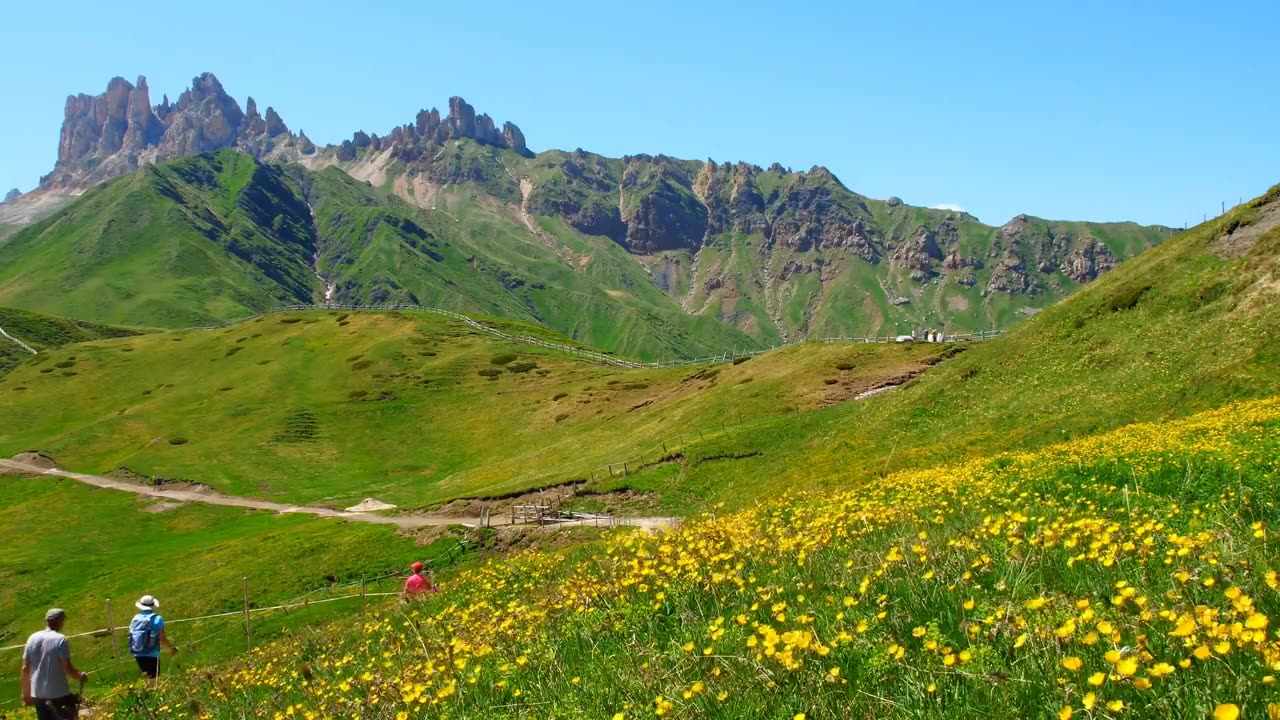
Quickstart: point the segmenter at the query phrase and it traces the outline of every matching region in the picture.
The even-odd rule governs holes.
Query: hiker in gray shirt
[[[61,720],[77,717],[79,698],[70,691],[67,678],[77,678],[82,684],[87,680],[87,674],[77,670],[71,661],[69,641],[61,632],[66,620],[66,613],[60,608],[49,609],[45,617],[47,629],[32,634],[25,645],[21,669],[21,691],[23,704],[35,706],[38,720]]]

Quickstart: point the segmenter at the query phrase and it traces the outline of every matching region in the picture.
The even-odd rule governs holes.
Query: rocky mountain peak
[[[503,124],[503,139],[507,147],[521,155],[530,156],[533,154],[527,149],[525,138],[521,130],[513,123],[508,121]]]
[[[265,133],[266,127],[265,121],[258,112],[255,100],[250,95],[246,102],[244,123],[247,134],[260,135]]]
[[[229,95],[214,74],[206,72],[193,78],[190,86],[172,104],[166,94],[160,104],[152,106],[145,76],[133,84],[118,76],[110,80],[104,93],[94,96],[82,94],[67,97],[59,143],[58,160],[53,171],[39,182],[41,188],[81,189],[147,164],[232,146],[262,158],[293,138],[280,116],[270,106],[263,117],[254,98],[248,98],[245,110]],[[307,154],[300,140],[290,153]]]
[[[94,96],[82,94],[67,97],[55,169],[40,181],[40,189],[78,190],[135,169],[141,165],[233,146],[262,160],[285,161],[317,153],[321,149],[302,134],[294,135],[272,106],[261,112],[256,98],[247,98],[243,109],[212,72],[204,72],[192,78],[190,86],[172,103],[166,94],[159,104],[152,106],[145,77],[139,77],[135,85],[120,77],[111,78],[104,92]],[[483,145],[509,149],[527,157],[532,157],[522,130],[510,121],[499,124],[488,114],[480,113],[460,96],[450,97],[446,116],[436,109],[418,111],[413,123],[394,128],[385,136],[358,131],[350,140],[326,148],[338,162],[352,161],[365,152],[393,151],[396,158],[404,162],[426,161],[437,156],[439,147],[450,140],[467,138]]]
[[[191,88],[184,92],[174,106],[168,121],[166,130],[160,142],[159,153],[166,157],[175,157],[214,150],[233,145],[245,119],[245,115],[237,102],[226,93],[221,84],[213,74],[207,72],[193,78]]]
[[[456,137],[474,137],[476,128],[476,117],[474,107],[469,104],[460,96],[449,97],[449,115],[447,119],[448,124],[453,128]]]
[[[8,202],[16,198],[21,195],[21,191],[16,188],[12,188],[4,195],[3,202]]]

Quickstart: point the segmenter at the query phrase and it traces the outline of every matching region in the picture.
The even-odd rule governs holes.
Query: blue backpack
[[[144,614],[140,613],[133,618],[129,627],[129,647],[131,654],[136,656],[148,654],[158,649],[159,640],[155,620],[158,617],[154,614]]]

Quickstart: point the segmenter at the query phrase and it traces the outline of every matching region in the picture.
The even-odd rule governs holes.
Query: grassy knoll
[[[412,537],[402,537],[387,528],[194,504],[173,507],[120,492],[88,488],[73,481],[48,478],[0,477],[0,642],[0,646],[19,644],[42,624],[44,608],[65,607],[71,616],[70,634],[106,627],[105,600],[112,598],[116,623],[128,623],[136,599],[147,592],[161,598],[163,614],[172,619],[238,610],[243,608],[242,579],[247,578],[253,607],[267,607],[334,584],[359,582],[361,576],[403,571],[408,562],[443,553],[443,544],[421,548]],[[170,636],[182,649],[179,659],[187,668],[244,651],[245,637],[238,617],[173,625]],[[324,604],[289,614],[265,613],[254,616],[253,632],[260,642],[327,618],[350,616],[359,611],[359,600]],[[73,641],[79,667],[97,670],[95,685],[113,682],[115,676],[108,639],[87,637]],[[16,685],[17,650],[1,654],[0,684]],[[338,593],[317,593],[314,599],[351,593],[351,589]]]
[[[1275,558],[1269,544],[1277,520],[1280,398],[1227,407],[1176,421],[1133,426],[1049,448],[891,474],[877,482],[839,493],[791,494],[733,514],[703,517],[657,537],[617,530],[600,543],[559,552],[525,553],[458,574],[450,591],[411,611],[391,608],[361,627],[314,634],[260,649],[215,675],[185,677],[155,698],[121,691],[106,702],[116,717],[233,718],[251,711],[322,717],[353,714],[368,718],[685,717],[744,718],[1145,718],[1264,717],[1275,713],[1280,650],[1273,633],[1280,614]]]
[[[1180,416],[1233,401],[1280,393],[1280,316],[1274,280],[1280,269],[1280,187],[1225,216],[1188,231],[1126,263],[1058,305],[1038,314],[995,341],[981,344],[917,379],[902,390],[818,412],[764,422],[686,452],[687,464],[609,483],[612,488],[699,492],[714,501],[742,504],[756,499],[737,490],[749,486],[757,494],[860,482],[886,470],[934,465],[1011,449],[1027,449],[1108,430],[1127,423]],[[740,459],[698,461],[726,456]]]
[[[639,457],[657,461],[664,439],[671,451],[732,427],[768,417],[800,418],[820,407],[849,401],[856,393],[920,370],[947,350],[939,346],[859,346],[813,345],[793,347],[735,365],[630,371],[587,364],[530,346],[498,342],[457,322],[427,314],[306,312],[270,316],[219,330],[162,333],[69,346],[29,359],[0,381],[0,411],[16,421],[0,425],[0,454],[40,449],[70,468],[102,474],[123,466],[139,473],[196,480],[235,494],[346,507],[368,496],[410,508],[465,496],[504,494],[605,473],[605,466]],[[671,493],[667,509],[684,511],[701,503],[695,495]]]
[[[49,316],[7,308],[0,308],[0,327],[35,350],[40,351],[68,344],[104,338],[123,337],[138,334],[135,330]],[[21,362],[31,358],[30,353],[8,339],[0,338],[0,376]]]

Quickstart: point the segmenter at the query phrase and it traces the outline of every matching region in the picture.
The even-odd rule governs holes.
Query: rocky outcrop
[[[67,98],[57,160],[53,173],[41,179],[40,188],[83,188],[134,169],[140,165],[235,145],[245,127],[253,133],[266,134],[266,123],[258,115],[251,99],[248,117],[209,72],[193,79],[191,87],[172,105],[166,95],[160,105],[151,106],[146,78],[139,77],[136,85],[118,77],[110,81],[105,92],[99,96],[78,95]]]
[[[531,158],[532,154],[527,148],[524,135],[517,125],[508,121],[503,124],[503,141],[507,147],[521,155]]]
[[[245,111],[244,128],[247,135],[263,135],[266,131],[266,124],[265,119],[260,116],[258,112],[255,100],[251,96],[247,99]]]
[[[13,200],[20,196],[21,192],[17,188],[13,188],[4,194],[3,202],[8,202]]]
[[[767,218],[770,229],[767,238],[771,243],[801,252],[814,248],[844,250],[870,263],[878,263],[881,258],[881,247],[871,235],[870,214],[861,198],[845,190],[830,173],[819,167],[807,173],[797,173],[786,176],[788,183],[769,198]]]
[[[208,72],[193,79],[192,86],[180,96],[169,116],[164,134],[159,142],[158,155],[168,158],[194,154],[233,146],[240,132],[245,116],[238,103],[227,94],[216,77]]]
[[[172,103],[166,95],[159,105],[152,106],[145,78],[138,78],[136,86],[121,78],[113,78],[100,96],[78,95],[67,98],[56,166],[40,183],[42,189],[79,190],[143,165],[233,146],[260,159],[287,162],[316,154],[320,149],[303,134],[293,135],[279,114],[270,106],[262,114],[255,99],[248,98],[243,111],[212,73],[204,73],[192,79],[192,85]],[[413,123],[394,128],[385,136],[359,131],[349,141],[327,148],[338,161],[355,161],[364,153],[392,150],[397,158],[408,163],[430,161],[449,140],[466,138],[488,146],[508,148],[524,156],[531,156],[523,132],[512,122],[504,122],[500,130],[493,119],[456,96],[449,100],[449,114],[443,118],[437,109],[419,111]],[[451,176],[468,177],[473,173],[452,167]]]
[[[80,95],[68,96],[64,109],[64,119],[59,141],[58,159],[51,177],[65,177],[69,180],[80,174],[86,176],[90,184],[133,169],[148,146],[155,144],[163,132],[165,126],[151,109],[145,77],[139,77],[136,86],[117,76],[109,82],[105,93],[96,96]],[[46,179],[42,179],[41,186],[46,186]]]
[[[626,224],[625,245],[632,253],[645,254],[665,250],[699,248],[707,231],[708,209],[696,196],[686,168],[680,167],[677,161],[664,157],[637,156],[629,160],[624,170],[620,190],[625,201],[622,218]]]
[[[452,129],[451,137],[463,137],[474,138],[476,134],[476,117],[474,107],[458,96],[449,97],[449,115],[444,125]]]
[[[266,129],[266,135],[269,137],[275,137],[288,134],[289,132],[288,128],[274,108],[269,106],[267,109],[265,117]]]
[[[1002,292],[1010,294],[1035,294],[1039,289],[1037,284],[1027,271],[1021,260],[1013,256],[1008,256],[1001,260],[994,268],[987,287],[987,293]]]
[[[893,258],[898,265],[909,270],[912,279],[920,281],[938,274],[934,263],[943,259],[943,254],[938,245],[935,232],[924,226],[919,226],[912,239],[901,244],[894,252]]]
[[[1089,237],[1068,255],[1062,267],[1064,274],[1076,281],[1082,283],[1089,282],[1115,267],[1117,260],[1105,244],[1095,238]]]

